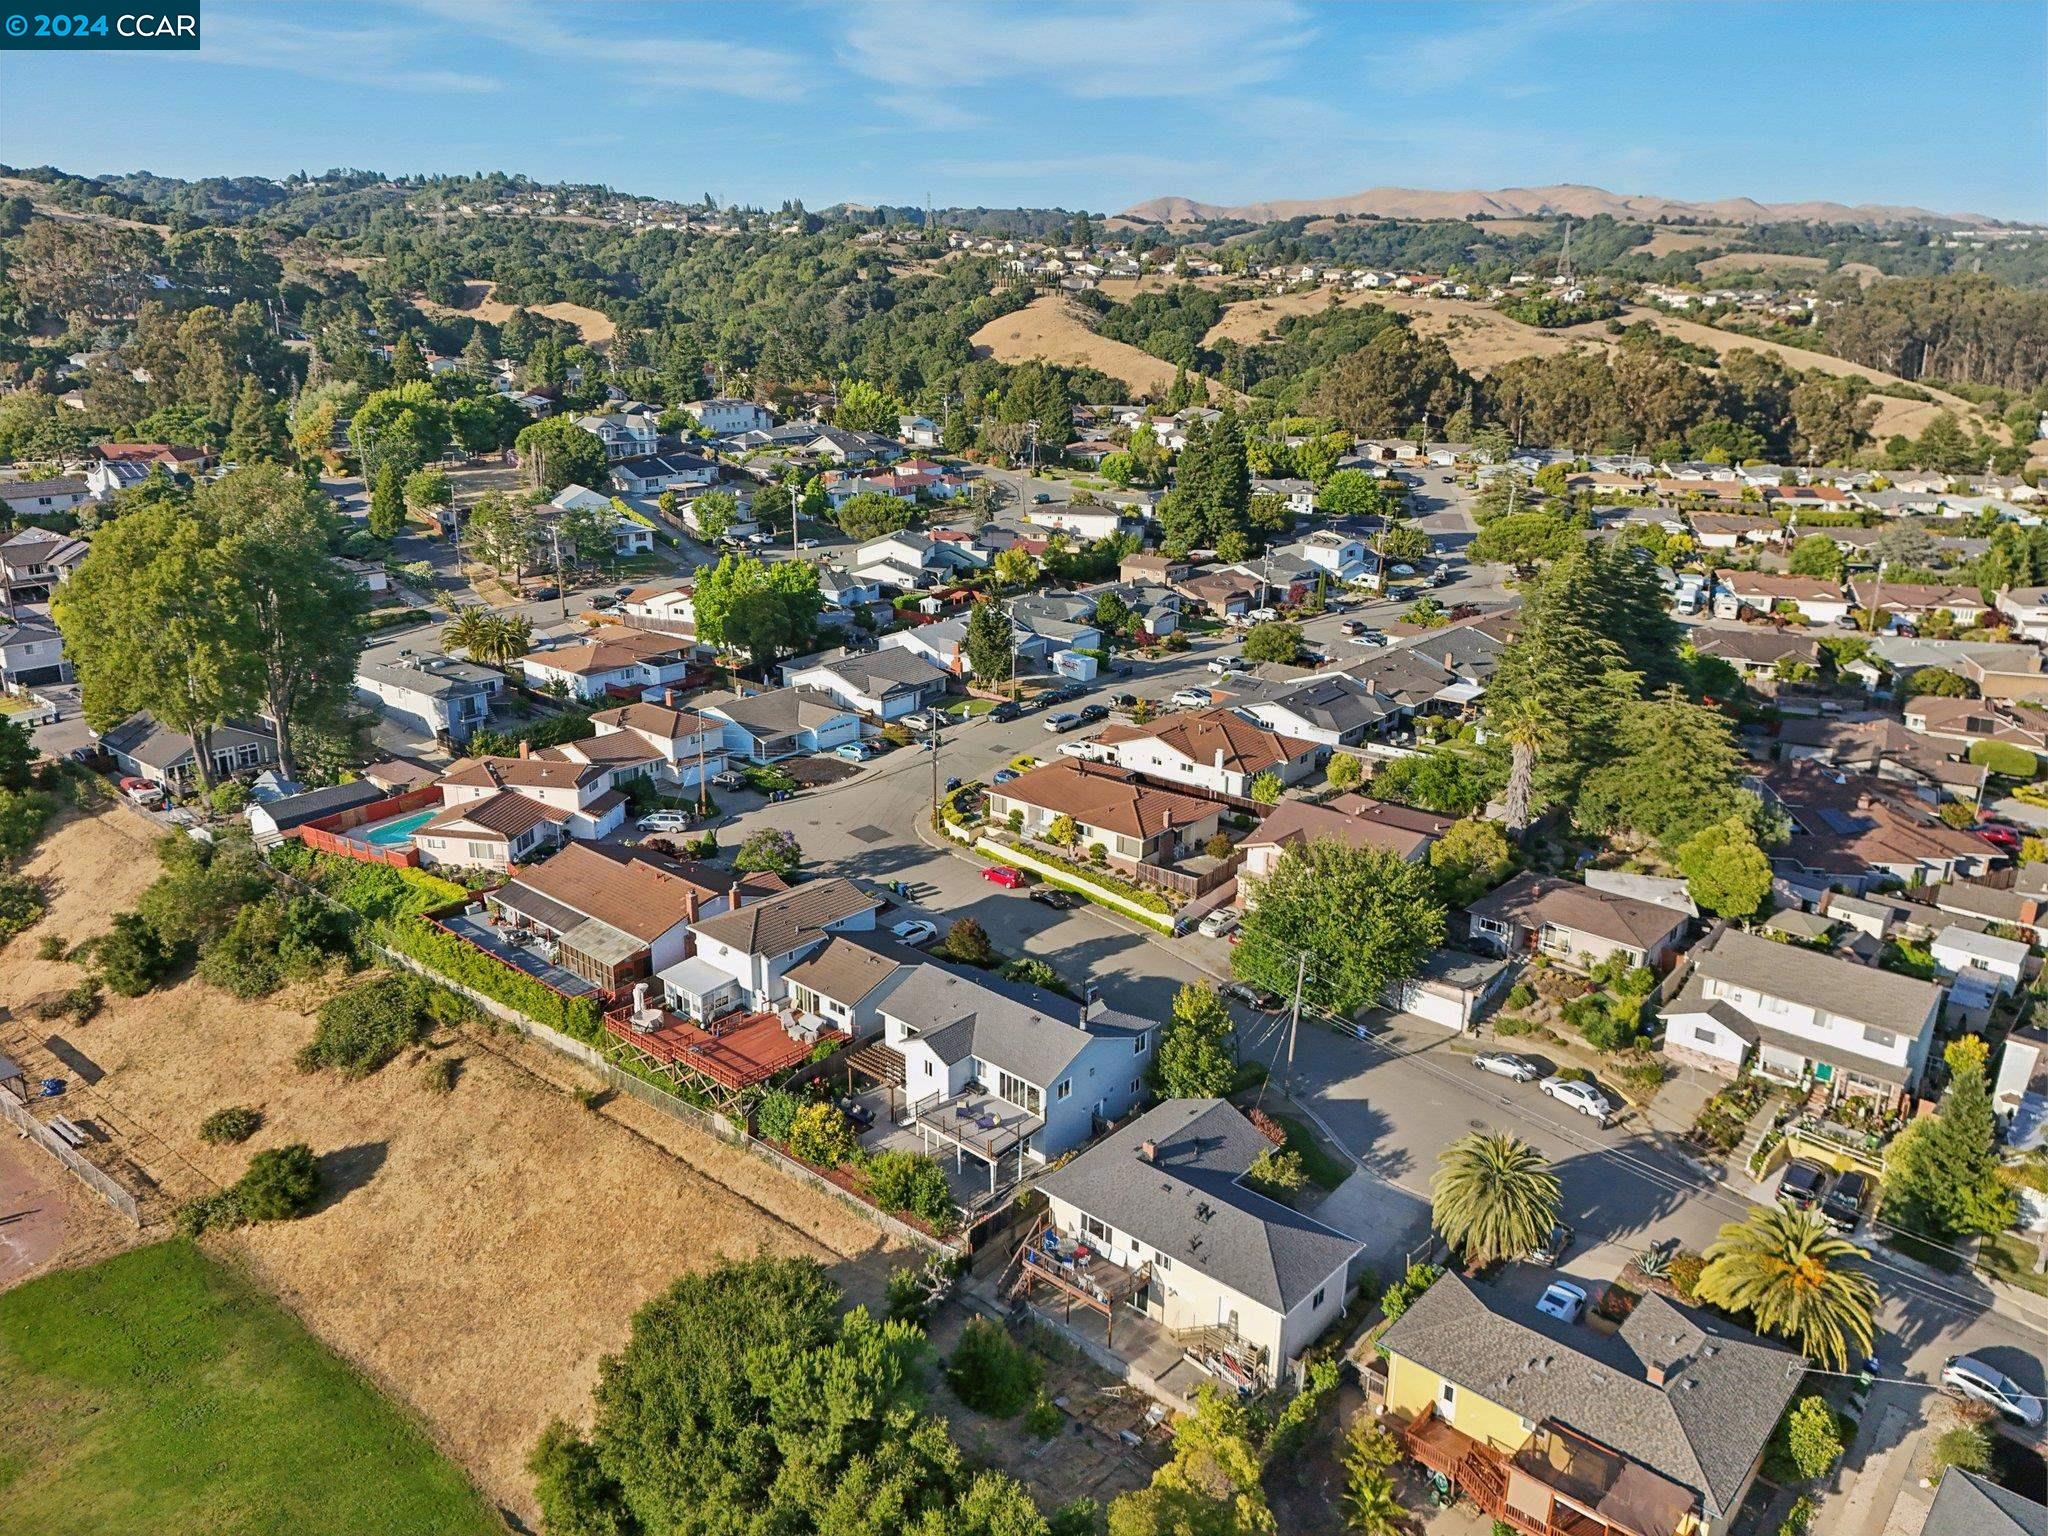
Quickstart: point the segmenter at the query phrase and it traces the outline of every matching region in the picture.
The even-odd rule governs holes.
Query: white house
[[[727,752],[750,762],[763,763],[830,750],[861,739],[864,725],[857,709],[832,694],[811,687],[786,687],[767,692],[742,696],[716,696],[695,701],[702,713],[723,722],[723,739]]]
[[[746,901],[739,908],[691,925],[695,955],[659,973],[667,1009],[698,1024],[708,1023],[734,1011],[767,1012],[789,1002],[788,972],[837,933],[872,932],[881,902],[845,879],[829,877],[759,901]]]
[[[0,616],[0,689],[10,692],[40,685],[70,681],[72,674],[71,666],[64,656],[62,635],[53,623],[40,618],[26,616],[10,621]]]
[[[1119,767],[1156,779],[1235,797],[1248,797],[1253,779],[1271,771],[1286,785],[1308,776],[1324,751],[1312,742],[1280,735],[1225,708],[1177,714],[1149,725],[1114,725],[1095,738]]]
[[[1262,479],[1254,478],[1251,483],[1253,495],[1268,495],[1282,498],[1293,517],[1302,518],[1313,516],[1316,504],[1316,492],[1313,482],[1296,478]]]
[[[786,675],[791,686],[816,688],[865,715],[887,722],[918,710],[947,692],[951,673],[905,647],[882,646],[873,651],[837,655]]]
[[[414,833],[414,843],[427,862],[503,870],[539,849],[573,838],[596,840],[613,835],[624,821],[626,800],[613,783],[623,770],[643,770],[652,753],[635,753],[630,764],[571,757],[558,747],[531,756],[465,758],[440,780],[443,810]]]
[[[724,722],[698,712],[644,702],[629,704],[594,714],[591,719],[599,740],[609,735],[620,735],[643,744],[659,755],[654,775],[675,786],[692,787],[725,771]]]
[[[1802,1087],[1819,1086],[1833,1099],[1850,1094],[1892,1099],[1918,1090],[1944,997],[1939,985],[1727,928],[1695,955],[1695,966],[1679,996],[1664,1007],[1667,1055],[1734,1076],[1754,1049],[1754,1072]]]
[[[1124,513],[1116,506],[1053,503],[1048,505],[1028,507],[1024,514],[1024,520],[1031,525],[1065,532],[1090,542],[1114,536],[1123,527]]]
[[[1345,582],[1364,581],[1376,573],[1377,562],[1368,544],[1363,540],[1328,529],[1319,529],[1297,542],[1275,552],[1275,564],[1306,566]]]
[[[604,447],[607,460],[613,462],[656,453],[659,441],[655,418],[638,412],[589,415],[577,418],[576,425],[598,438]]]
[[[694,582],[681,578],[673,578],[636,587],[627,594],[622,605],[623,613],[641,621],[643,627],[671,634],[695,636]]]
[[[614,688],[637,690],[682,682],[690,668],[693,643],[678,636],[645,629],[608,627],[594,631],[588,642],[532,653],[519,660],[529,684],[544,689],[557,683],[576,699],[596,699]]]
[[[765,430],[773,426],[773,415],[767,408],[751,401],[722,397],[709,400],[683,403],[682,409],[693,417],[705,431],[717,438],[757,430]]]
[[[898,439],[907,445],[923,448],[935,448],[940,446],[942,430],[940,424],[925,416],[906,413],[898,418]]]
[[[1717,590],[1728,595],[1739,607],[1767,614],[1782,605],[1793,609],[1812,624],[1832,624],[1848,615],[1852,602],[1839,583],[1822,579],[1751,572],[1723,572]]]
[[[2027,944],[1952,924],[1935,935],[1930,952],[1938,973],[1950,982],[1957,1002],[1967,1007],[1984,1008],[1998,996],[2014,994],[2024,986],[2030,949]]]
[[[1157,1106],[1039,1181],[1049,1203],[1046,1226],[1020,1255],[1033,1294],[1043,1284],[1064,1309],[1075,1295],[1112,1318],[1126,1308],[1191,1341],[1216,1373],[1250,1386],[1269,1386],[1288,1378],[1289,1366],[1342,1315],[1362,1246],[1356,1240],[1251,1188],[1245,1175],[1272,1143],[1233,1106],[1219,1099],[1175,1099]]]
[[[707,488],[717,483],[720,471],[715,462],[685,453],[637,456],[614,463],[611,473],[612,482],[622,493],[639,496],[656,496],[663,492]]]
[[[23,518],[71,511],[92,497],[92,489],[84,478],[60,477],[51,479],[0,481],[0,501],[12,517]]]

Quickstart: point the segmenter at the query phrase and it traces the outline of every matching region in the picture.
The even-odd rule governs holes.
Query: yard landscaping
[[[502,1531],[501,1520],[456,1466],[437,1453],[424,1430],[232,1267],[177,1239],[34,1281],[0,1297],[0,1533],[89,1536],[116,1529],[349,1536],[370,1530],[453,1536]]]
[[[412,1407],[491,1498],[531,1521],[534,1511],[524,1459],[549,1418],[583,1413],[601,1355],[623,1343],[632,1312],[681,1273],[761,1251],[817,1257],[854,1301],[878,1301],[891,1256],[878,1229],[841,1203],[627,1095],[586,1109],[574,1095],[591,1087],[583,1069],[525,1040],[476,1025],[438,1032],[429,1042],[357,1081],[295,1068],[292,1058],[313,1035],[312,1012],[344,979],[293,985],[265,1000],[239,1001],[192,977],[134,998],[111,996],[87,1025],[38,1020],[34,1005],[75,985],[78,967],[40,956],[36,938],[54,933],[74,944],[101,931],[156,876],[155,829],[135,812],[119,807],[59,824],[25,866],[47,884],[51,911],[28,936],[0,950],[0,995],[15,1002],[16,1019],[0,1027],[0,1051],[67,1080],[66,1113],[105,1127],[118,1148],[162,1187],[151,1209],[236,1181],[256,1151],[302,1141],[317,1153],[331,1194],[310,1215],[206,1239],[289,1305],[319,1338]],[[231,1104],[260,1110],[262,1128],[242,1144],[210,1145],[199,1134],[206,1117]],[[41,1042],[55,1028],[104,1075],[91,1082],[50,1055]],[[453,1091],[429,1093],[419,1062],[457,1060]],[[357,1529],[408,1529],[404,1522],[363,1521]]]

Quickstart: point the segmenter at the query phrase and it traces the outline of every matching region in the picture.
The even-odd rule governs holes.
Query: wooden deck
[[[1433,1405],[1399,1429],[1402,1450],[1415,1462],[1448,1478],[1491,1519],[1527,1536],[1673,1536],[1691,1511],[1692,1497],[1670,1482],[1546,1420],[1539,1431],[1551,1446],[1549,1457],[1537,1449],[1536,1437],[1511,1455],[1466,1435],[1442,1419]]]
[[[638,1054],[645,1062],[668,1075],[696,1077],[729,1094],[759,1085],[805,1061],[815,1047],[786,1031],[779,1013],[751,1013],[726,1016],[708,1030],[665,1010],[649,1010],[659,1021],[650,1029],[637,1024],[631,1009],[618,1009],[604,1015],[606,1030]],[[821,1040],[837,1039],[828,1033]]]

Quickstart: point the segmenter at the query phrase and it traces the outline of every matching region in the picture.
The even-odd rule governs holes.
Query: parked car
[[[1410,578],[1417,574],[1414,567],[1406,563],[1395,563],[1389,567],[1389,574],[1398,578]]]
[[[2017,829],[2000,823],[1985,823],[1977,825],[1974,829],[1978,837],[2007,854],[2017,855],[2022,843],[2022,835]]]
[[[1252,624],[1277,621],[1280,617],[1279,611],[1271,607],[1261,607],[1248,612],[1244,617]]]
[[[1869,1176],[1852,1168],[1840,1174],[1821,1200],[1821,1211],[1830,1226],[1843,1233],[1851,1232],[1860,1223],[1870,1187]]]
[[[1568,1250],[1575,1235],[1574,1228],[1564,1223],[1558,1222],[1553,1224],[1550,1234],[1540,1245],[1525,1256],[1525,1262],[1543,1267],[1554,1267]]]
[[[1085,761],[1103,761],[1108,759],[1111,754],[1111,749],[1092,739],[1064,742],[1058,748],[1058,753],[1062,756]]]
[[[858,741],[846,743],[835,749],[834,756],[841,760],[856,763],[864,763],[875,754],[875,749],[868,742]]]
[[[806,537],[799,540],[799,547],[803,549],[811,549],[819,547],[820,541],[815,537]]]
[[[1543,1092],[1563,1104],[1605,1124],[1615,1111],[1615,1107],[1607,1095],[1594,1084],[1556,1074],[1544,1079],[1540,1085]]]
[[[1118,709],[1127,709],[1134,708],[1139,701],[1135,694],[1121,692],[1112,696],[1111,705]]]
[[[1055,910],[1071,910],[1082,905],[1084,898],[1076,892],[1055,886],[1041,886],[1031,890],[1027,899]]]
[[[1083,723],[1081,715],[1076,711],[1063,711],[1055,712],[1047,716],[1043,723],[1043,728],[1049,732],[1058,733],[1077,728]]]
[[[1223,985],[1219,994],[1227,1000],[1238,1002],[1257,1011],[1271,1013],[1282,1007],[1284,1000],[1274,993],[1242,982],[1233,982]]]
[[[527,590],[525,596],[531,600],[549,600],[557,598],[561,595],[561,589],[553,583],[547,583]]]
[[[1371,630],[1351,637],[1346,641],[1351,646],[1374,648],[1383,647],[1388,643],[1386,637],[1382,634]]]
[[[909,946],[921,946],[936,938],[938,930],[935,924],[927,920],[915,919],[896,923],[890,930],[890,935],[897,943]]]
[[[1776,1197],[1779,1203],[1795,1210],[1807,1209],[1819,1203],[1826,1191],[1828,1174],[1826,1169],[1816,1163],[1801,1159],[1796,1159],[1788,1163],[1781,1176]]]
[[[1239,915],[1233,907],[1226,905],[1217,908],[1204,916],[1198,924],[1198,933],[1205,938],[1217,938],[1229,932],[1238,925]]]
[[[2031,1429],[2042,1427],[2044,1415],[2041,1397],[2024,1391],[2017,1383],[1996,1368],[1972,1355],[1952,1356],[1945,1364],[1940,1377],[1943,1390],[1987,1405],[2006,1417]]]
[[[1075,681],[1066,681],[1046,691],[1041,697],[1045,703],[1062,703],[1077,700],[1085,696],[1089,690],[1086,684]]]
[[[1082,707],[1078,712],[1080,718],[1084,724],[1091,724],[1107,719],[1110,712],[1106,706],[1099,704],[1089,704]]]
[[[1051,503],[1053,499],[1051,493],[1042,491],[1034,494],[1032,500],[1034,505],[1043,505]]]
[[[920,733],[931,732],[938,728],[939,718],[936,712],[918,711],[899,717],[899,722],[908,729]]]
[[[1341,632],[1346,635],[1359,635],[1369,632],[1371,628],[1364,620],[1350,619],[1342,622],[1339,627]]]
[[[125,776],[118,781],[118,787],[125,798],[132,804],[147,807],[155,807],[164,803],[165,793],[161,786],[151,781],[133,776]]]
[[[1003,768],[995,772],[992,777],[992,783],[996,785],[1002,785],[1010,783],[1020,777],[1019,771],[1008,768]]]
[[[1474,1057],[1474,1068],[1520,1082],[1535,1081],[1545,1075],[1545,1064],[1536,1058],[1508,1051],[1484,1051]]]
[[[609,610],[618,606],[620,599],[611,594],[599,594],[589,599],[587,606],[591,611],[602,611]]]
[[[1429,585],[1434,588],[1441,587],[1449,583],[1454,578],[1454,574],[1448,567],[1439,566],[1430,573],[1429,579]]]
[[[1170,703],[1177,708],[1203,709],[1208,707],[1213,701],[1213,695],[1208,689],[1200,687],[1191,687],[1178,690],[1171,696]]]
[[[999,723],[1013,721],[1021,717],[1022,709],[1016,702],[1006,700],[995,703],[985,714],[986,720]]]
[[[1230,656],[1212,659],[1207,664],[1207,669],[1210,673],[1220,676],[1247,670],[1249,664],[1241,657]]]
[[[727,770],[714,775],[711,781],[715,787],[730,790],[744,788],[745,778],[740,772]]]
[[[1583,1314],[1589,1299],[1588,1292],[1578,1285],[1567,1281],[1558,1281],[1550,1284],[1535,1304],[1538,1311],[1565,1323],[1576,1323]]]
[[[687,812],[671,809],[655,811],[641,817],[635,823],[637,829],[643,832],[676,832],[687,830],[691,824],[691,817]]]
[[[1009,889],[1022,888],[1031,882],[1031,876],[1025,870],[1005,865],[991,865],[983,869],[983,878],[990,882]]]

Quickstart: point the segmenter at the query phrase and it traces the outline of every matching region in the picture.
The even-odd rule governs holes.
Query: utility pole
[[[566,621],[568,614],[566,603],[566,586],[564,581],[560,542],[559,526],[552,526],[550,532],[560,617]]]
[[[800,548],[798,530],[798,512],[799,500],[796,482],[793,478],[790,483],[791,516],[792,520],[791,532],[793,557],[800,554]]]
[[[1287,1094],[1292,1095],[1292,1071],[1305,976],[1307,951],[1303,950],[1298,955],[1297,979],[1291,1008],[1287,1049],[1287,1061],[1284,1083]]]
[[[931,814],[935,824],[938,820],[940,790],[939,769],[940,728],[942,717],[934,707],[930,712],[931,726],[928,735],[927,749],[931,759]]]

